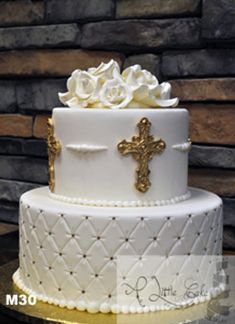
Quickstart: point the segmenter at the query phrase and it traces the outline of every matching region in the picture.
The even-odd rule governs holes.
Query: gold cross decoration
[[[126,155],[131,153],[133,157],[138,163],[138,169],[136,170],[137,176],[137,180],[135,186],[138,191],[144,193],[150,188],[151,184],[149,177],[150,171],[148,167],[149,162],[155,154],[159,154],[163,152],[166,147],[166,143],[162,139],[158,138],[154,139],[154,138],[150,133],[150,129],[151,125],[150,121],[146,118],[142,118],[138,124],[139,132],[139,136],[133,136],[131,142],[127,142],[126,140],[121,141],[118,145],[118,149],[121,154]]]
[[[54,193],[55,183],[55,172],[54,165],[56,157],[60,152],[61,150],[61,144],[59,140],[58,141],[54,135],[54,127],[53,123],[52,118],[48,118],[47,127],[48,125],[48,135],[47,139],[48,149],[48,154],[49,174],[49,187],[52,193],[53,191]]]

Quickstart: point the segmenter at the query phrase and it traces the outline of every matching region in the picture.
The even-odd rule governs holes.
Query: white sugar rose
[[[133,65],[135,66],[129,67],[122,72],[122,76],[125,81],[133,90],[133,100],[128,107],[135,108],[142,107],[144,108],[149,107],[153,108],[160,107],[170,107],[178,105],[178,98],[170,99],[171,87],[169,83],[165,82],[160,85],[156,77],[146,70],[142,69],[140,65]]]
[[[166,82],[162,82],[156,89],[154,89],[151,91],[153,96],[154,96],[156,105],[160,107],[174,107],[178,105],[179,101],[179,99],[178,98],[174,98],[170,99],[171,95],[171,87],[170,83]]]
[[[79,99],[89,101],[89,100],[92,101],[96,100],[98,93],[99,83],[97,78],[84,71],[83,71],[81,72],[80,72],[76,79],[76,84],[75,93],[76,95]]]
[[[126,83],[134,89],[136,89],[140,86],[143,85],[148,86],[149,90],[154,89],[159,85],[159,83],[156,77],[148,71],[144,69],[143,68],[142,70],[140,65],[135,65],[125,69],[122,73],[122,76]]]
[[[161,98],[164,99],[170,99],[171,95],[171,90],[172,88],[170,83],[168,82],[164,82],[160,84],[161,90]]]
[[[127,84],[123,82],[121,78],[116,78],[118,79],[109,80],[105,82],[100,92],[100,102],[102,103],[103,107],[108,108],[116,109],[125,108],[130,103],[133,98],[133,93],[131,89]]]
[[[71,75],[67,82],[67,87],[68,91],[65,93],[59,93],[59,97],[62,103],[70,107],[83,108],[110,108],[114,109],[125,108],[143,108],[174,107],[179,103],[178,98],[170,98],[171,92],[171,85],[166,82],[160,84],[155,76],[146,70],[142,69],[140,65],[136,65],[126,68],[120,75],[120,68],[117,62],[112,60],[108,63],[102,63],[96,68],[91,68],[87,71],[75,70]]]
[[[98,77],[104,82],[104,81],[109,80],[114,78],[114,72],[116,75],[120,75],[120,68],[117,62],[113,60],[110,60],[110,62],[106,64],[102,62],[97,68],[89,68],[88,71],[91,75]]]
[[[75,75],[79,70],[75,70],[68,79],[67,82],[67,89],[68,91],[64,93],[58,93],[59,98],[61,102],[65,105],[71,106],[67,103],[71,100],[72,100],[75,94],[76,83],[75,80]]]
[[[156,87],[155,89],[150,90],[148,86],[144,85],[139,86],[136,90],[133,91],[133,99],[129,104],[127,108],[154,108],[161,107],[165,108],[169,107],[173,107],[177,106],[179,101],[178,98],[174,98],[170,99],[170,97],[171,87],[169,83],[165,82]]]
[[[89,107],[89,105],[95,103],[98,99],[98,94],[101,86],[100,81],[98,78],[84,71],[79,70],[75,70],[72,74],[70,78],[68,79],[67,84],[68,92],[64,93],[59,93],[59,97],[62,103],[66,104],[70,107],[78,107],[82,108]]]

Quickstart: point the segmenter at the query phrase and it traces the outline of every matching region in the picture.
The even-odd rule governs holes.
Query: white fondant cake
[[[65,307],[92,312],[115,313],[144,312],[183,307],[205,301],[219,294],[224,288],[224,284],[219,281],[215,282],[211,264],[207,259],[212,255],[220,256],[222,248],[222,201],[217,195],[201,190],[187,187],[188,152],[191,144],[188,138],[188,112],[184,109],[163,108],[178,104],[178,98],[170,99],[170,85],[166,83],[159,84],[156,78],[148,72],[136,66],[127,69],[121,74],[116,62],[111,62],[86,71],[76,70],[67,82],[68,92],[60,95],[60,99],[72,108],[55,108],[49,124],[48,143],[50,186],[30,191],[22,195],[20,202],[20,266],[13,277],[15,283],[28,294],[35,294],[39,300]],[[154,300],[149,297],[143,306],[137,293],[137,304],[130,302],[128,298],[121,299],[119,294],[120,278],[124,280],[124,274],[120,275],[119,258],[123,256],[136,257],[141,263],[142,257],[157,256],[160,260],[156,270],[158,282],[177,291],[179,295],[175,301],[175,292],[167,301],[164,294]],[[200,292],[185,293],[185,279],[190,277],[200,281]],[[125,275],[125,280],[134,280],[130,270]],[[201,256],[200,262],[195,262],[194,256]],[[153,263],[149,263],[145,269],[151,269]],[[180,262],[179,255],[184,261]]]
[[[193,277],[198,271],[204,278],[203,282],[208,293],[205,297],[185,299],[183,305],[197,303],[219,293],[223,287],[214,285],[212,273],[208,272],[207,263],[195,264],[191,261],[194,255],[202,256],[217,255],[221,254],[222,227],[222,209],[221,199],[211,193],[197,189],[190,189],[192,195],[190,199],[173,206],[154,207],[118,208],[90,207],[71,205],[66,203],[54,201],[49,198],[47,188],[41,188],[30,191],[21,197],[20,210],[20,267],[14,278],[17,285],[29,294],[35,294],[38,299],[64,307],[76,308],[93,312],[103,310],[105,304],[108,311],[125,311],[127,305],[118,305],[116,293],[116,260],[119,255],[134,255],[138,256],[157,255],[162,258],[161,271],[157,274],[161,281],[168,268],[170,259],[180,255],[187,256],[184,265],[173,262],[172,275],[168,277],[169,286],[174,283],[176,291],[182,287],[181,276],[186,273],[189,277]],[[146,306],[160,308],[165,305],[160,299],[159,303],[150,303]],[[178,282],[174,281],[179,276]]]
[[[109,206],[135,206],[172,204],[187,198],[188,153],[175,150],[172,146],[179,143],[188,142],[188,113],[186,109],[141,109],[117,110],[113,111],[108,109],[78,109],[56,108],[53,112],[53,121],[55,129],[55,135],[61,143],[61,151],[55,162],[55,189],[52,197],[64,201],[86,205]],[[164,153],[156,154],[149,163],[151,186],[147,192],[143,193],[135,189],[137,163],[130,156],[124,156],[117,151],[117,144],[124,139],[131,141],[132,137],[139,134],[137,124],[144,117],[151,121],[151,134],[156,138],[161,138],[166,144]],[[77,146],[81,151],[70,149]]]

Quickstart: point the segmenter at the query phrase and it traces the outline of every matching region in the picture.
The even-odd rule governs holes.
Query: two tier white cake
[[[20,266],[13,278],[15,283],[28,294],[34,294],[40,300],[60,306],[93,312],[144,312],[181,307],[204,301],[219,294],[224,288],[224,284],[220,282],[215,283],[212,262],[206,262],[204,257],[221,255],[222,243],[222,203],[219,197],[203,190],[187,187],[188,152],[191,145],[188,135],[188,113],[186,109],[168,108],[178,104],[178,98],[170,99],[170,83],[159,84],[156,78],[138,65],[128,68],[121,73],[116,62],[112,61],[86,71],[75,70],[67,82],[68,92],[60,95],[60,100],[71,108],[55,108],[48,124],[48,141],[50,188],[46,187],[30,191],[22,195],[20,202]],[[143,257],[155,256],[160,260],[156,271],[158,280],[172,287],[179,292],[179,296],[160,297],[154,300],[149,299],[142,305],[138,299],[134,303],[126,298],[119,298],[120,279],[130,283],[133,278],[130,271],[120,277],[119,271],[124,265],[117,264],[122,256],[136,257],[140,263]],[[190,295],[184,293],[185,286],[182,281],[188,278],[203,278],[201,284],[207,293]]]

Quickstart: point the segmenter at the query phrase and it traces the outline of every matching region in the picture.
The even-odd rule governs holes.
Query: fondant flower
[[[117,62],[113,60],[110,60],[110,62],[106,64],[102,62],[97,68],[89,68],[88,71],[91,75],[98,77],[104,82],[107,80],[113,79],[114,77],[114,73],[121,75],[120,74],[120,68]]]
[[[171,89],[171,85],[166,82],[159,84],[157,78],[148,71],[143,69],[142,70],[140,65],[135,65],[124,70],[122,74],[123,78],[128,85],[133,89],[133,101],[129,104],[128,108],[144,108],[148,107],[152,108],[163,107],[170,107],[178,105],[178,98],[170,99]]]
[[[146,70],[142,69],[140,65],[136,65],[126,68],[120,75],[120,69],[118,63],[112,59],[108,64],[102,63],[96,68],[91,68],[87,71],[83,71],[78,69],[73,72],[67,83],[68,92],[64,93],[59,93],[59,97],[62,102],[70,107],[85,108],[110,108],[114,109],[125,108],[146,108],[169,107],[175,107],[178,103],[178,98],[170,99],[171,87],[169,83],[165,82],[160,84],[155,76]]]
[[[178,98],[174,98],[170,99],[171,93],[171,87],[170,83],[166,82],[162,82],[157,88],[152,90],[151,92],[155,99],[155,102],[157,106],[162,107],[174,107],[178,105],[179,101],[179,99]]]
[[[109,108],[116,109],[125,108],[130,103],[133,98],[133,93],[130,87],[125,83],[123,81],[121,78],[117,78],[112,80],[107,80],[103,86],[100,92],[100,100],[104,108]]]
[[[159,84],[159,83],[156,77],[148,71],[144,69],[143,68],[142,70],[140,65],[135,65],[125,69],[122,73],[122,76],[126,83],[134,89],[136,89],[142,85],[143,85],[147,86],[150,90],[156,88]]]
[[[99,78],[92,75],[87,72],[79,70],[75,70],[72,74],[70,78],[68,79],[67,84],[68,92],[64,93],[59,93],[59,97],[62,103],[66,104],[71,107],[78,107],[83,108],[87,107],[91,104],[95,103],[98,99],[98,96],[101,84]]]

